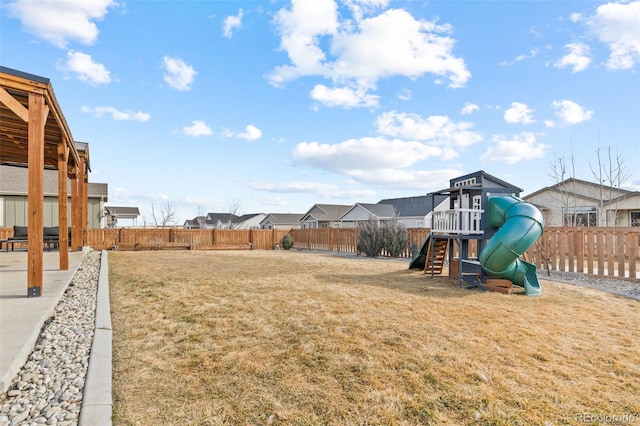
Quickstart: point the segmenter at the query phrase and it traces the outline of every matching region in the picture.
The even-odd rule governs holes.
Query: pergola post
[[[68,180],[67,163],[69,154],[69,150],[66,144],[63,140],[58,146],[58,208],[59,250],[59,266],[60,270],[68,270],[69,266],[69,247],[68,224],[68,201],[67,186]]]
[[[81,205],[79,190],[80,184],[80,171],[81,167],[76,167],[76,172],[71,182],[71,194],[72,216],[72,234],[71,238],[72,244],[72,250],[77,251],[81,250],[82,246],[82,232]]]
[[[82,227],[82,246],[86,246],[86,235],[88,228],[88,179],[87,160],[83,154],[80,157],[81,176],[80,183],[81,209]]]
[[[44,125],[49,111],[44,102],[44,97],[40,94],[30,93],[28,100],[28,185],[29,189],[28,198],[28,260],[27,297],[38,297],[42,295],[43,273],[43,252],[44,238],[43,233],[44,215]]]

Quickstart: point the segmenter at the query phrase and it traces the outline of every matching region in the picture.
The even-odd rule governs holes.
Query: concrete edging
[[[82,406],[79,419],[79,426],[112,426],[112,328],[110,310],[108,268],[108,252],[102,249],[101,256],[101,263],[98,281],[95,323],[95,328],[85,385]]]

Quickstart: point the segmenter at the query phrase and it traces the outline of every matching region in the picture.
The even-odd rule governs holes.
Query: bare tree
[[[199,204],[197,206],[197,212],[196,221],[199,229],[201,229],[205,228],[206,220],[206,216],[204,213],[204,206],[203,206]]]
[[[239,199],[235,199],[229,203],[228,214],[229,214],[230,226],[232,229],[236,228],[239,224],[235,223],[234,218],[242,215],[243,213],[242,201]]]
[[[173,225],[175,221],[176,214],[175,209],[171,203],[169,202],[163,205],[156,211],[155,205],[152,201],[151,209],[152,207],[152,216],[156,227],[162,227],[162,228]]]
[[[552,260],[556,255],[559,249],[559,244],[558,240],[552,238],[550,234],[544,231],[543,234],[538,238],[534,244],[535,250],[539,258],[538,265],[546,269],[547,276],[551,275],[550,271],[553,266],[554,270],[556,265],[552,265]],[[545,222],[546,222],[548,218],[549,212],[542,212]]]
[[[598,184],[598,197],[600,217],[597,224],[607,226],[615,226],[618,214],[619,201],[618,200],[620,187],[631,175],[626,166],[623,158],[618,152],[616,148],[608,146],[605,155],[600,147],[595,150],[597,163],[594,167],[590,162],[590,166],[594,179]],[[609,210],[609,215],[605,209],[605,204],[608,204]],[[609,201],[616,200],[612,203]],[[604,216],[604,224],[602,218]]]
[[[550,175],[556,184],[563,184],[558,186],[561,200],[561,210],[562,220],[564,225],[572,227],[576,226],[577,213],[576,202],[575,163],[575,156],[572,150],[568,165],[564,156],[560,156],[555,155],[550,170]]]

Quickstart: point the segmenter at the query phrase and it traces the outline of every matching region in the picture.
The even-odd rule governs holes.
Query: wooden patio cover
[[[67,180],[71,178],[71,248],[79,251],[83,245],[83,230],[88,224],[87,205],[87,189],[89,166],[88,150],[86,144],[79,144],[81,149],[77,148],[49,80],[45,78],[0,66],[0,164],[21,164],[28,166],[28,234],[27,297],[36,297],[42,294],[43,280],[44,168],[58,169],[58,209],[60,242],[59,246],[60,270],[67,270],[69,261],[68,249],[69,245],[67,229],[68,223]]]

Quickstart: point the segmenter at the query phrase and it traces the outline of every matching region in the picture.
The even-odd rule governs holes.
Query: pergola
[[[73,250],[81,250],[83,245],[83,231],[88,224],[87,205],[87,193],[89,165],[88,145],[74,142],[70,130],[55,96],[54,91],[49,79],[0,66],[0,164],[28,164],[28,220],[27,297],[37,297],[42,294],[43,276],[44,168],[58,169],[58,175],[59,261],[60,270],[67,270],[69,266],[69,237],[66,231],[69,223],[68,208],[67,180],[71,179],[71,246]]]

